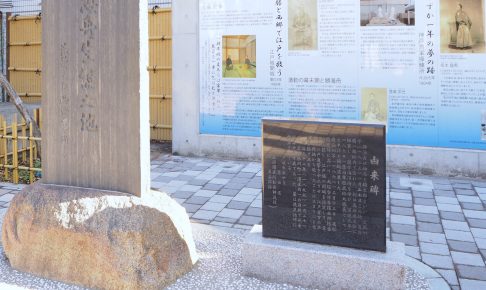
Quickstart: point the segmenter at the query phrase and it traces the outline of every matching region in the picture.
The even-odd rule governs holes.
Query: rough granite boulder
[[[179,205],[164,193],[158,192],[147,193],[141,198],[115,192],[59,186],[36,184],[25,189],[16,195],[4,219],[2,231],[2,240],[6,255],[13,268],[40,276],[97,289],[160,289],[169,285],[181,276],[191,270],[197,259],[190,223],[184,208]]]

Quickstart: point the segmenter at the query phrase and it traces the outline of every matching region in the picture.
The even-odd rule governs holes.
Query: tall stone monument
[[[148,62],[148,6],[146,0],[79,0],[75,1],[43,0],[43,112],[45,119],[43,130],[43,180],[16,195],[6,215],[2,230],[2,244],[13,268],[41,276],[98,289],[161,289],[189,271],[197,260],[189,219],[184,209],[164,193],[150,191],[149,129]]]

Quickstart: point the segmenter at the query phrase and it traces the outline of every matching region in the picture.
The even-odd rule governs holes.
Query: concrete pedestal
[[[405,260],[405,249],[403,244],[391,242],[387,243],[387,253],[359,250],[276,239],[262,238],[262,226],[255,226],[248,235],[243,245],[242,253],[243,257],[243,271],[244,275],[253,277],[268,281],[280,283],[286,283],[299,286],[323,289],[404,289],[407,268],[401,261]]]

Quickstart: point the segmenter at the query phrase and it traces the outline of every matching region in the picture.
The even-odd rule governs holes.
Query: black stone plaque
[[[263,180],[264,184],[263,203],[263,237],[270,237],[386,252],[386,144],[385,125],[362,123],[265,119],[263,123]]]

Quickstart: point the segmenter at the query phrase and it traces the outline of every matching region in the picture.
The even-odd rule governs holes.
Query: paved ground
[[[435,269],[447,280],[453,289],[473,290],[486,289],[486,181],[439,178],[389,173],[388,183],[390,203],[388,209],[389,234],[392,240],[403,242],[407,245],[407,254],[418,259]],[[152,187],[167,192],[184,206],[193,221],[220,227],[227,227],[247,230],[261,221],[261,206],[262,200],[261,185],[261,167],[259,163],[239,161],[224,161],[161,155],[152,159]],[[10,200],[19,188],[13,185],[0,183],[0,213],[6,210]]]

